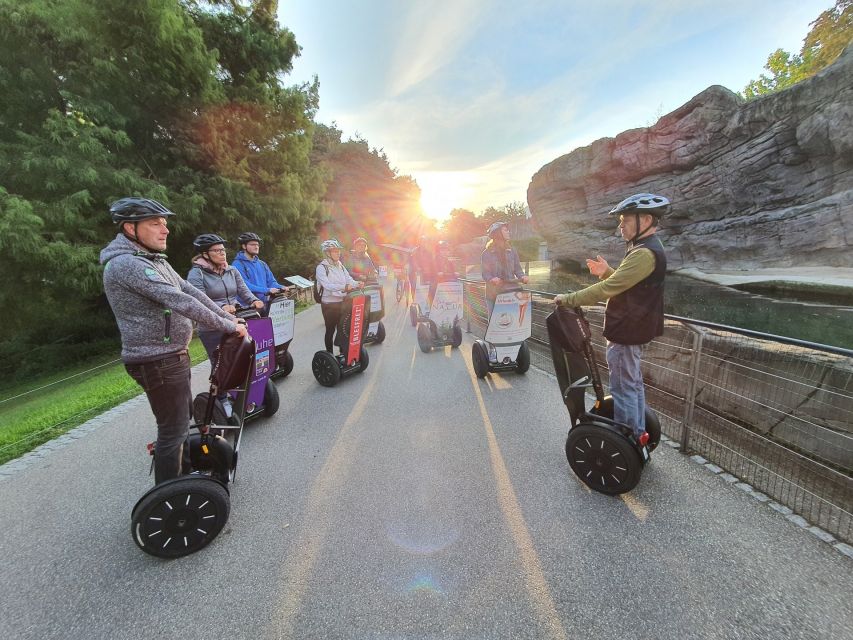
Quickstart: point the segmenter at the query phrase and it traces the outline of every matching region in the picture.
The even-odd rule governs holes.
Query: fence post
[[[693,346],[691,356],[691,363],[687,389],[685,396],[685,409],[682,424],[681,452],[687,453],[689,445],[690,426],[692,422],[695,404],[697,381],[701,356],[704,331],[700,327],[685,326],[693,333]]]

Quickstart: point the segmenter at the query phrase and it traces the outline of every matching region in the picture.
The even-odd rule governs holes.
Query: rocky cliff
[[[616,221],[606,215],[613,205],[630,194],[647,191],[667,195],[675,206],[660,231],[668,250],[670,269],[693,267],[705,270],[808,266],[853,267],[853,43],[835,63],[817,75],[782,92],[746,102],[724,87],[712,86],[649,128],[630,130],[577,149],[542,167],[533,177],[528,189],[528,202],[536,224],[549,243],[553,258],[583,263],[583,259],[598,252],[611,259],[620,256],[623,245],[615,232]]]

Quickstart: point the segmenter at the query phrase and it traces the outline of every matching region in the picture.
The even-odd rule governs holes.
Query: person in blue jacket
[[[237,240],[242,249],[233,260],[232,264],[240,273],[248,289],[268,307],[270,295],[285,289],[285,285],[278,283],[266,262],[259,258],[261,239],[257,234],[251,232],[241,233]]]

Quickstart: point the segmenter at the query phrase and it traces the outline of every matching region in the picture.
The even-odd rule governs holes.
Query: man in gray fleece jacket
[[[192,402],[190,379],[190,362],[187,349],[192,336],[194,320],[204,327],[223,332],[246,335],[246,328],[177,274],[166,260],[167,218],[176,215],[157,201],[140,198],[124,198],[112,204],[110,210],[112,221],[120,225],[120,232],[101,253],[100,261],[104,266],[104,289],[120,329],[122,344],[122,359],[128,372],[145,391],[156,420],[158,429],[155,462],[155,484],[191,472],[188,448],[184,446],[189,430]]]

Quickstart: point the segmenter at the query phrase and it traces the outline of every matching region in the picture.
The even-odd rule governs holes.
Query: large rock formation
[[[613,138],[604,138],[561,157],[542,167],[533,177],[528,189],[528,202],[535,221],[557,259],[581,262],[595,252],[620,253],[621,242],[614,233],[616,222],[606,215],[615,203],[630,194],[649,191],[669,196],[675,206],[661,233],[667,247],[670,269],[694,267],[706,270],[809,266],[852,267],[853,259],[853,45],[849,46],[835,63],[817,75],[786,90],[748,102],[723,87],[713,85],[651,127],[626,131]]]

